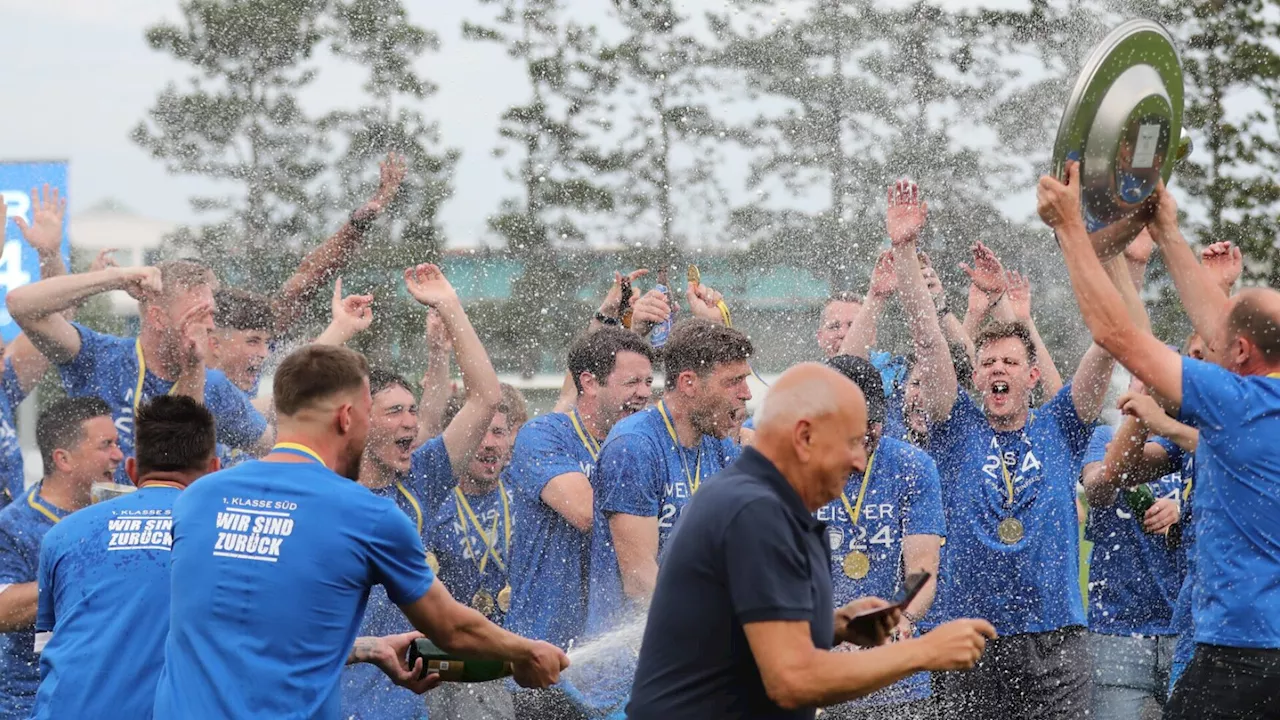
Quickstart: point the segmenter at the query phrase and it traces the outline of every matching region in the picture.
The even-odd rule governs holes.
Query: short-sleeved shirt
[[[722,470],[741,451],[730,441],[703,435],[695,448],[684,448],[673,439],[657,406],[639,412],[617,423],[602,446],[595,473],[592,477],[594,513],[589,566],[588,609],[585,634],[590,636],[609,631],[619,617],[631,614],[634,605],[624,595],[608,519],[615,513],[658,518],[659,552],[663,548],[682,510],[694,493],[694,484]]]
[[[102,398],[111,409],[113,420],[119,435],[119,447],[126,457],[133,455],[133,417],[139,367],[136,339],[106,335],[73,323],[80,335],[81,349],[70,362],[57,365],[67,394],[72,397],[93,396]],[[266,421],[250,402],[248,397],[220,371],[207,368],[204,395],[204,403],[217,420],[217,440],[230,448],[252,448],[268,428]],[[176,382],[159,378],[148,368],[144,377],[141,396],[143,400],[167,394]],[[122,462],[116,472],[116,482],[130,484]]]
[[[904,580],[903,538],[909,535],[946,535],[939,476],[934,461],[923,451],[898,440],[886,437],[880,440],[874,453],[861,506],[857,502],[865,477],[861,473],[850,476],[842,496],[817,511],[817,518],[826,524],[835,607],[839,607],[857,598],[871,596],[885,598],[895,597]],[[903,703],[927,698],[930,694],[929,673],[917,673],[877,692],[846,704],[850,708]],[[869,560],[869,570],[864,577],[855,579],[844,572],[845,558],[852,552],[863,553]],[[851,520],[850,509],[859,514],[856,526]]]
[[[506,628],[525,637],[543,640],[563,648],[582,634],[586,616],[587,569],[590,534],[580,531],[542,500],[541,492],[553,478],[570,473],[581,473],[590,480],[595,470],[596,458],[575,430],[569,415],[556,413],[538,417],[525,424],[517,436],[506,474],[519,540],[513,544],[508,572],[512,590],[511,608],[506,617]]]
[[[39,553],[41,542],[47,532],[70,513],[40,498],[41,485],[37,484],[27,490],[13,503],[0,512],[0,586],[38,582]],[[40,676],[38,655],[34,652],[35,637],[34,626],[30,629],[0,634],[0,720],[25,720],[30,717]]]
[[[1122,496],[1110,507],[1090,507],[1084,536],[1094,544],[1090,556],[1088,621],[1091,632],[1120,636],[1177,634],[1172,625],[1173,607],[1182,582],[1183,572],[1179,556],[1182,550],[1169,547],[1166,536],[1146,533],[1142,527],[1143,518],[1135,517]],[[1111,425],[1096,428],[1081,465],[1102,461],[1116,430]],[[1155,496],[1181,502],[1182,477],[1180,470],[1147,484]]]
[[[0,509],[4,508],[15,498],[22,496],[25,490],[24,463],[15,421],[16,410],[27,395],[22,388],[11,359],[6,359],[3,364],[3,371],[0,375]]]
[[[80,510],[49,530],[41,547],[37,634],[51,633],[40,656],[41,682],[36,696],[34,719],[51,720],[66,718],[150,718],[154,704],[155,689],[164,658],[164,643],[168,630],[170,586],[171,510],[181,490],[174,486],[147,485],[130,494]]]
[[[1069,383],[1050,401],[1032,413],[1022,431],[996,433],[990,426],[981,408],[961,392],[948,419],[931,427],[928,447],[942,478],[947,537],[943,550],[938,595],[927,626],[964,616],[989,619],[1001,635],[1042,632],[1086,623],[1078,579],[1079,535],[1075,501],[1082,456],[1094,427],[1077,417]],[[997,533],[998,524],[1010,516],[1022,522],[1024,537],[1011,545],[1001,541]],[[1014,486],[1014,502],[1010,508],[1002,461]]]
[[[439,562],[438,576],[454,597],[480,611],[496,624],[503,626],[506,614],[497,600],[507,584],[506,565],[510,547],[520,541],[512,529],[510,496],[504,489],[473,495],[456,490],[441,505],[433,521],[427,545]],[[477,522],[483,529],[483,536],[476,526]]]
[[[686,509],[686,516],[672,537],[658,576],[627,714],[631,720],[679,720],[683,718],[814,718],[814,709],[782,710],[768,696],[743,628],[750,623],[774,621],[808,622],[814,648],[830,649],[834,638],[834,606],[825,526],[805,506],[797,492],[768,459],[749,447],[736,462],[705,485]]]
[[[202,478],[181,494],[173,509],[172,593],[171,626],[165,649],[165,664],[157,687],[155,717],[159,720],[196,717],[275,718],[286,716],[331,719],[340,717],[340,673],[359,629],[371,587],[382,584],[394,605],[415,603],[434,582],[416,526],[399,507],[319,464],[253,461]]]
[[[373,495],[394,502],[414,524],[415,531],[421,523],[421,536],[425,545],[431,529],[431,509],[454,481],[446,448],[440,435],[426,442],[412,453],[411,470],[391,484],[369,490]],[[342,717],[346,720],[407,720],[426,716],[425,705],[420,695],[394,684],[381,670],[369,664],[346,665],[342,672]],[[408,632],[414,629],[399,608],[389,600],[385,589],[381,585],[371,588],[359,631],[359,636],[382,636]]]
[[[1180,420],[1200,431],[1196,455],[1196,483],[1195,546],[1197,579],[1193,601],[1196,643],[1243,648],[1280,648],[1280,536],[1280,389],[1280,378],[1236,375],[1222,368],[1190,358],[1183,358]]]

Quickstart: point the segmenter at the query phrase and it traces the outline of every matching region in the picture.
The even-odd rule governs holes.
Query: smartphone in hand
[[[896,596],[891,600],[889,605],[880,609],[865,611],[851,618],[848,624],[848,633],[852,636],[873,636],[876,628],[884,617],[896,610],[903,610],[912,602],[932,576],[930,572],[918,572],[908,576]]]

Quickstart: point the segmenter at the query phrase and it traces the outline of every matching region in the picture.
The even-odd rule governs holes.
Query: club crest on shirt
[[[830,550],[835,551],[842,549],[844,541],[844,533],[840,528],[828,525],[827,530],[827,535]]]

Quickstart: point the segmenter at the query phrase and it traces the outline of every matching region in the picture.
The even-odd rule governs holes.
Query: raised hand
[[[161,274],[158,268],[146,266],[144,267],[114,268],[118,274],[119,288],[127,293],[134,299],[141,302],[157,295],[162,292]]]
[[[433,357],[445,357],[452,352],[452,338],[439,313],[433,310],[428,310],[426,321],[426,337],[427,345]]]
[[[1243,267],[1242,251],[1228,240],[1211,244],[1201,251],[1201,264],[1210,271],[1218,285],[1229,295],[1232,287],[1242,273]]]
[[[972,266],[961,262],[958,267],[969,277],[973,285],[988,295],[997,295],[1007,290],[1007,277],[998,256],[981,242],[975,242],[971,249],[973,261]]]
[[[930,265],[926,264],[922,268],[922,274],[927,288],[934,302],[935,307],[939,310],[946,308],[946,298],[944,288],[934,269]]]
[[[96,255],[89,268],[88,272],[96,272],[111,267],[118,267],[112,255],[118,248],[104,248]]]
[[[686,290],[686,299],[690,306],[690,310],[695,317],[719,324],[724,323],[724,317],[719,309],[718,304],[724,300],[721,293],[706,285],[689,283]]]
[[[1068,161],[1066,165],[1067,181],[1064,183],[1049,175],[1042,176],[1037,187],[1037,210],[1043,222],[1051,228],[1058,229],[1068,223],[1083,223],[1080,199],[1079,162]]]
[[[513,664],[513,677],[522,688],[544,688],[558,682],[560,672],[569,667],[570,662],[568,656],[560,649],[548,643],[540,641],[532,641],[529,656]]]
[[[352,221],[370,221],[383,212],[398,192],[399,188],[407,173],[407,167],[405,157],[398,153],[390,152],[380,164],[380,177],[378,187],[371,199],[355,211],[352,215]]]
[[[918,187],[915,183],[902,178],[888,189],[888,209],[886,217],[887,232],[894,246],[916,241],[927,220],[928,208],[927,204],[920,201],[920,195]]]
[[[372,305],[373,295],[353,295],[342,297],[342,277],[335,279],[334,291],[331,301],[331,322],[342,329],[350,337],[366,330],[371,324],[373,320]]]
[[[894,261],[892,251],[885,250],[881,253],[873,269],[870,280],[868,294],[883,299],[892,295],[896,291],[897,283]]]
[[[636,280],[648,274],[649,270],[644,268],[635,270],[624,276],[616,271],[614,273],[614,281],[598,309],[599,313],[607,317],[621,318],[624,308],[620,308],[622,292],[621,288],[624,277],[634,286]],[[634,308],[635,297],[631,298],[631,304]]]
[[[1031,316],[1030,287],[1029,280],[1017,271],[1007,271],[1006,276],[1007,289],[1006,294],[1015,318],[1024,322],[1029,320]]]
[[[1136,418],[1149,433],[1160,435],[1167,435],[1176,423],[1173,418],[1169,417],[1152,396],[1144,392],[1131,390],[1121,395],[1118,401],[1119,408],[1124,415]]]
[[[209,303],[199,303],[186,311],[179,320],[178,325],[182,348],[181,361],[184,370],[200,369],[204,366],[208,355],[208,342],[214,326],[213,317],[213,305]]]
[[[404,271],[405,282],[409,293],[421,304],[439,310],[443,306],[447,306],[458,302],[458,297],[455,290],[438,267],[433,264],[422,264],[409,268]]]
[[[1149,197],[1148,202],[1155,205],[1155,211],[1148,222],[1149,226],[1153,224],[1159,229],[1166,232],[1177,229],[1178,219],[1178,207],[1175,199],[1160,179],[1155,190]]]
[[[651,289],[633,302],[632,328],[643,335],[647,334],[653,326],[662,323],[676,311],[674,304],[669,304],[666,294],[656,289]]]
[[[30,225],[19,215],[13,218],[26,242],[38,252],[47,254],[60,252],[66,207],[66,200],[60,196],[58,189],[45,184],[39,193],[36,188],[32,188],[30,194],[32,221]]]

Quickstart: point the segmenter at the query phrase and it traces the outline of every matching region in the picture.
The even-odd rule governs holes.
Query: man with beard
[[[356,484],[369,429],[372,401],[365,358],[344,348],[310,345],[287,356],[276,373],[273,391],[280,441],[263,460],[248,462],[196,482],[174,502],[170,629],[156,699],[155,718],[232,717],[303,717],[335,719],[340,716],[339,674],[350,654],[371,586],[381,584],[415,628],[449,652],[512,662],[518,683],[540,687],[555,682],[568,660],[558,648],[508,633],[453,598],[428,567],[420,532],[400,508]]]
[[[591,483],[602,443],[617,422],[645,408],[651,396],[653,349],[636,333],[619,328],[604,327],[578,337],[568,350],[568,368],[576,390],[574,405],[566,412],[543,415],[526,424],[516,437],[508,478],[519,536],[513,547],[508,571],[513,596],[505,627],[520,634],[567,648],[582,633],[586,617],[587,574],[593,513],[593,493]],[[532,720],[543,717],[570,718],[572,712],[559,689],[536,692],[518,692],[514,698],[517,717]]]
[[[418,404],[406,379],[376,368],[369,373],[372,407],[369,436],[359,468],[359,483],[375,495],[393,501],[413,524],[421,543],[428,539],[433,517],[460,475],[474,461],[476,450],[484,438],[495,410],[501,402],[502,390],[488,358],[451,285],[436,266],[424,265],[406,270],[405,279],[411,295],[440,316],[454,344],[466,389],[465,399],[442,434],[413,449],[418,430]],[[423,703],[415,694],[394,686],[385,675],[365,665],[347,667],[342,676],[343,717],[367,719],[410,718],[423,711]],[[359,634],[377,636],[407,631],[411,627],[380,587],[371,591]]]
[[[513,546],[513,516],[510,489],[500,478],[510,458],[514,438],[528,418],[525,400],[516,388],[502,384],[503,402],[491,420],[486,434],[466,468],[457,475],[458,483],[439,509],[429,529],[427,546],[438,567],[437,576],[455,593],[497,625],[505,627],[505,616],[510,607],[512,589],[508,582],[508,563]],[[428,716],[467,720],[494,719],[511,720],[515,714],[505,679],[471,686],[446,685],[427,698]],[[446,405],[443,422],[449,424],[463,406],[464,398],[455,394]]]
[[[205,368],[208,338],[213,329],[213,292],[217,283],[210,269],[189,260],[175,260],[152,267],[130,268],[109,267],[95,272],[55,277],[17,288],[7,297],[8,309],[38,350],[58,366],[68,396],[99,396],[108,403],[120,434],[121,451],[132,455],[132,413],[144,399],[168,393],[186,395],[204,403],[216,417],[219,441],[233,449],[262,449],[272,435],[263,416],[251,405],[248,398],[221,371]],[[87,298],[111,290],[123,290],[139,301],[141,325],[137,339],[107,335],[67,321],[60,313]],[[117,470],[116,481],[125,485],[129,482],[122,467]]]
[[[38,420],[36,435],[45,470],[44,478],[0,512],[0,719],[23,720],[30,718],[40,677],[34,630],[38,603],[37,576],[40,545],[46,533],[68,515],[90,504],[92,484],[96,482],[110,482],[123,458],[109,407],[99,398],[86,397],[61,400],[45,411]]]

